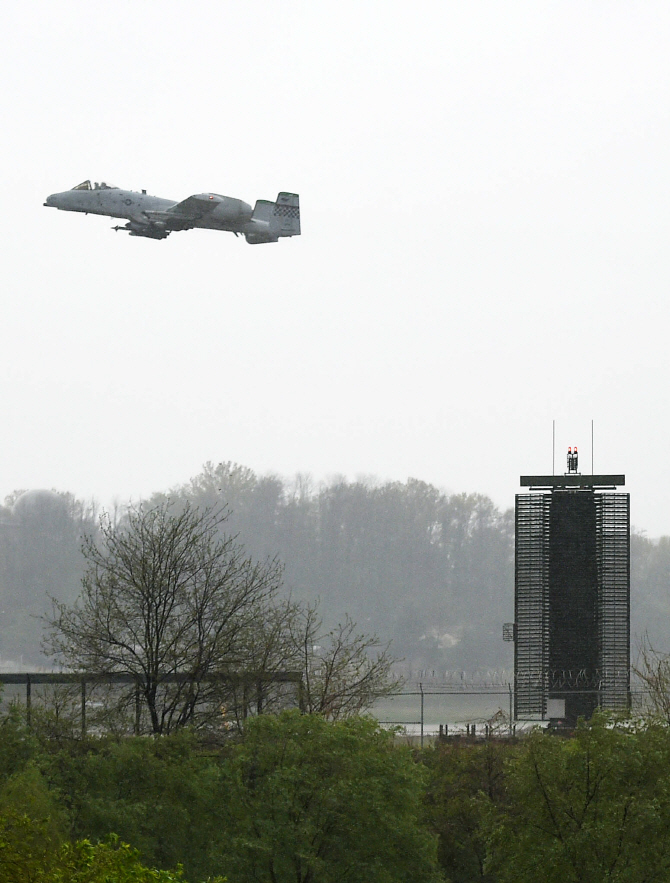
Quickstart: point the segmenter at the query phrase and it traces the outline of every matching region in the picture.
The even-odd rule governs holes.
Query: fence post
[[[509,698],[509,736],[511,737],[513,734],[513,697],[512,684],[508,682]]]
[[[420,747],[423,748],[424,744],[424,695],[422,683],[419,683],[419,685],[421,696],[421,702],[420,725]]]
[[[81,733],[83,739],[86,735],[86,683],[84,679],[82,679],[81,684]]]
[[[135,735],[138,736],[140,735],[140,719],[141,715],[140,696],[140,688],[139,681],[137,681],[135,689]]]
[[[27,725],[30,729],[31,725],[31,679],[30,674],[26,674],[26,715]]]

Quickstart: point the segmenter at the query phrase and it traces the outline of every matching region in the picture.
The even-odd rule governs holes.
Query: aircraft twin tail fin
[[[278,236],[287,236],[300,235],[301,231],[300,224],[300,217],[299,198],[298,194],[284,192],[280,192],[274,205],[270,222],[270,227],[271,231],[275,231]]]
[[[266,230],[246,234],[247,243],[254,244],[265,242],[276,242],[281,237],[288,237],[301,234],[299,199],[298,194],[279,192],[276,202],[264,200],[257,200],[251,221],[259,221],[266,225]]]

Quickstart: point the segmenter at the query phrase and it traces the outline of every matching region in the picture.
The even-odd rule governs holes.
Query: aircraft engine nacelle
[[[217,206],[213,213],[214,217],[219,221],[228,222],[246,221],[252,217],[253,211],[251,206],[239,199],[222,196],[217,196]]]

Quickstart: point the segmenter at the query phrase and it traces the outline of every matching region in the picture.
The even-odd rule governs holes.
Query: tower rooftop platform
[[[604,487],[615,487],[625,485],[625,474],[614,474],[586,475],[570,473],[563,475],[542,475],[520,476],[520,483],[521,487],[540,488],[581,488]]]

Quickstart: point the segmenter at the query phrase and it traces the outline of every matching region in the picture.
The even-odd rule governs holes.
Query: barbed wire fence
[[[538,716],[526,718],[514,717],[514,677],[512,672],[503,668],[478,671],[422,669],[404,671],[405,688],[397,693],[379,700],[373,709],[374,714],[383,726],[401,728],[410,741],[417,741],[422,747],[427,738],[433,740],[437,737],[511,738],[536,726],[546,726],[549,721]],[[588,694],[600,699],[604,696],[603,684],[586,677],[583,671],[546,672],[536,677],[553,694],[563,690],[572,694]],[[630,712],[634,715],[642,715],[651,710],[650,690],[635,678],[628,693]]]

